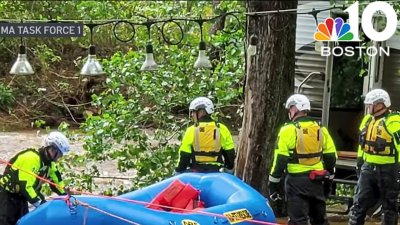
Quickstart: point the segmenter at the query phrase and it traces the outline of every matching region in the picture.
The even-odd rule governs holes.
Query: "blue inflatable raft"
[[[210,173],[206,174],[198,173],[185,173],[170,178],[142,189],[119,196],[120,199],[86,195],[73,195],[70,200],[85,204],[78,204],[74,207],[69,207],[66,202],[61,199],[56,199],[49,201],[33,211],[29,213],[19,220],[18,225],[78,225],[82,224],[89,225],[124,225],[129,224],[152,225],[202,225],[225,224],[238,224],[242,225],[275,223],[275,217],[266,199],[259,193],[251,187],[236,177],[225,173]],[[200,198],[205,204],[203,208],[188,212],[174,212],[149,208],[148,205],[133,203],[133,201],[149,203],[177,179],[184,183],[188,183],[200,191]],[[132,200],[130,201],[121,201],[120,198]]]

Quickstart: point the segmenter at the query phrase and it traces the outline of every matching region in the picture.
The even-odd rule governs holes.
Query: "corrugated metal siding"
[[[392,108],[400,111],[400,35],[396,31],[395,35],[390,38],[386,43],[390,48],[390,56],[385,56],[383,66],[384,64],[382,79],[382,88],[388,91],[391,98]],[[399,22],[397,28],[400,28]]]
[[[325,72],[326,57],[320,56],[320,53],[315,51],[315,42],[313,37],[316,30],[316,24],[315,20],[311,15],[303,14],[298,14],[297,17],[296,40],[296,79],[301,82],[306,76],[312,72]],[[307,95],[310,99],[313,109],[322,109],[324,78],[320,75],[316,75],[308,80],[307,85],[303,85],[300,93]],[[323,9],[329,7],[329,2],[323,1],[306,1],[299,4],[299,9]],[[317,14],[318,22],[323,22],[326,18],[330,16],[330,12],[328,11]],[[305,10],[301,12],[307,11]]]
[[[382,88],[386,90],[389,94],[391,98],[392,108],[398,110],[400,110],[400,50],[397,50],[391,49],[390,56],[386,57],[384,60],[383,76],[382,83]]]

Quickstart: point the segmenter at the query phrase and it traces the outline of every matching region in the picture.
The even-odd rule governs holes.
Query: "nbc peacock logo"
[[[349,23],[345,23],[343,19],[341,18],[336,18],[335,20],[332,18],[328,17],[324,22],[325,23],[319,23],[318,27],[318,31],[314,33],[314,39],[317,41],[352,41],[354,37],[353,33],[351,32],[350,31],[351,27]]]
[[[365,36],[372,41],[381,42],[388,40],[394,35],[397,29],[397,25],[398,21],[396,12],[390,4],[383,1],[376,1],[368,4],[363,10],[361,18],[359,18],[359,3],[358,0],[344,10],[349,17],[346,22],[341,18],[334,19],[329,17],[322,23],[318,23],[317,30],[314,34],[314,39],[317,41],[315,46],[321,46],[316,48],[316,51],[320,51],[321,56],[356,56],[354,55],[360,56],[364,54],[371,56],[390,56],[390,46],[377,46],[373,45],[369,46],[359,45],[335,45],[331,42],[347,41],[352,42],[359,42],[363,41],[359,37],[360,25]],[[378,12],[380,14],[384,14],[386,19],[386,25],[377,31],[374,26],[374,15]],[[330,42],[329,44],[323,42]]]

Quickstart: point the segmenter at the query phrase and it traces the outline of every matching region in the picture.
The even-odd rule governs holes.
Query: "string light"
[[[201,37],[198,56],[194,65],[195,68],[208,68],[212,67],[211,63],[206,53],[206,44],[203,38],[203,24],[207,22],[212,22],[221,18],[231,16],[237,21],[236,30],[228,32],[222,29],[222,32],[229,33],[233,33],[238,31],[241,23],[237,15],[244,12],[227,12],[213,17],[203,18],[193,18],[189,17],[183,18],[172,18],[150,19],[144,16],[139,15],[147,20],[143,22],[122,19],[100,20],[76,20],[53,20],[49,21],[43,20],[25,20],[26,22],[37,23],[51,23],[81,22],[90,29],[90,41],[89,54],[81,70],[80,74],[86,76],[102,75],[104,72],[102,67],[96,56],[96,48],[93,43],[93,32],[94,27],[110,24],[113,24],[113,32],[114,36],[118,41],[125,42],[131,41],[136,34],[135,27],[140,26],[146,26],[148,33],[148,39],[146,47],[146,58],[141,68],[142,71],[148,71],[157,70],[158,66],[154,59],[154,51],[150,36],[150,27],[155,24],[162,24],[160,31],[162,37],[165,42],[170,45],[177,45],[182,42],[184,35],[184,31],[179,22],[194,22],[198,23],[200,27]],[[19,53],[16,61],[11,69],[10,74],[26,75],[34,73],[32,67],[28,61],[26,55],[26,48],[22,42],[23,35],[21,35],[21,44]],[[257,16],[264,16],[272,14],[286,13],[309,14],[315,17],[320,12],[344,7],[338,7],[335,6],[323,9],[289,9],[243,13],[248,17]],[[179,30],[180,34],[180,38],[174,42],[167,38],[166,31],[167,24],[174,24]],[[132,29],[131,36],[125,39],[120,38],[116,32],[117,26],[122,23],[128,24]],[[256,47],[258,39],[255,35],[250,38],[250,44],[247,50],[249,55],[255,55],[257,51]],[[5,19],[0,19],[0,22],[18,22],[21,20]]]
[[[154,71],[158,69],[158,66],[154,59],[153,52],[153,47],[151,43],[151,27],[153,24],[153,22],[149,21],[148,20],[146,24],[148,35],[148,43],[146,46],[146,56],[145,61],[141,67],[141,71]]]
[[[96,49],[93,43],[93,36],[94,28],[98,25],[96,24],[88,24],[87,26],[89,27],[90,31],[90,41],[89,54],[84,65],[83,66],[80,72],[81,75],[86,76],[96,76],[105,74],[101,65],[97,59],[96,54]]]
[[[22,36],[21,38],[21,44],[19,47],[19,52],[18,56],[11,69],[9,73],[13,75],[30,75],[34,74],[34,72],[32,67],[27,58],[26,52],[26,48],[24,44],[23,43]]]

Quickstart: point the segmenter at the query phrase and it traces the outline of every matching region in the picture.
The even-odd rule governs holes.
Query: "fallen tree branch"
[[[60,96],[62,102],[65,108],[66,108],[72,119],[75,123],[79,124],[75,119],[72,113],[68,107],[68,105],[67,107],[64,101],[62,96]]]
[[[74,79],[75,80],[81,78],[77,76],[73,77],[69,77],[63,76],[55,72],[51,71],[48,72],[50,73],[57,76],[58,77],[65,79]]]

